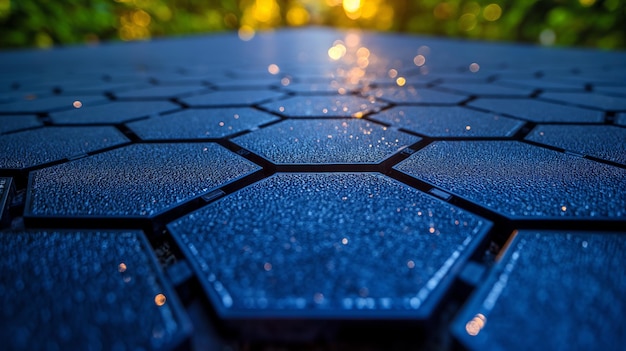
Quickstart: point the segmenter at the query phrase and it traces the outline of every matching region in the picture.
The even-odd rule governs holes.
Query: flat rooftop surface
[[[232,33],[139,42],[0,52],[0,339],[6,349],[165,350],[389,349],[460,350],[619,350],[626,342],[626,274],[626,53],[481,42],[368,32],[309,28],[258,33],[246,42]]]

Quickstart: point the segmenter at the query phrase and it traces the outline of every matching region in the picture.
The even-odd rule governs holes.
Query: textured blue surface
[[[411,131],[433,137],[485,137],[512,136],[525,122],[492,113],[486,113],[462,107],[437,107],[399,106],[381,112],[373,116],[372,119]]]
[[[626,164],[626,129],[613,126],[603,125],[591,125],[587,126],[581,125],[570,125],[566,126],[556,125],[542,125],[535,128],[526,138],[536,142],[561,148],[568,151],[599,158],[619,163]]]
[[[626,97],[602,95],[595,93],[586,92],[582,93],[561,93],[550,92],[541,94],[541,98],[548,100],[555,101],[602,110],[626,110]]]
[[[45,96],[41,97],[33,95],[29,95],[10,100],[6,103],[0,104],[0,112],[27,112],[32,113],[45,112],[57,110],[71,110],[76,108],[75,102],[80,102],[80,106],[85,107],[99,104],[107,101],[106,97],[98,95],[78,95],[72,94],[70,95],[65,95]]]
[[[599,349],[623,346],[623,331],[616,322],[596,329],[596,320],[612,321],[624,307],[609,283],[623,265],[619,242],[611,241],[626,229],[626,166],[624,156],[626,53],[454,40],[398,34],[304,28],[257,33],[250,41],[242,41],[235,33],[36,50],[0,51],[0,178],[11,181],[0,232],[11,243],[0,247],[9,287],[0,292],[0,314],[13,313],[2,325],[0,339],[28,340],[23,349],[90,349],[80,342],[105,336],[103,343],[90,343],[92,349],[151,349],[150,335],[168,337],[156,328],[144,340],[137,328],[162,323],[158,314],[138,311],[154,302],[154,293],[110,284],[98,263],[114,258],[119,239],[124,247],[145,241],[142,234],[124,234],[140,227],[149,242],[132,259],[154,254],[164,271],[162,286],[175,285],[167,300],[181,299],[194,329],[180,349],[201,350],[290,349],[450,351],[457,348],[496,349],[499,337],[478,343],[464,329],[486,323],[468,307],[472,296],[497,285],[491,280],[508,260],[506,244],[516,230],[537,229],[543,241],[522,247],[518,253],[530,257],[511,296],[497,301],[507,317],[487,316],[485,332],[499,326],[513,349],[571,349],[574,339],[589,350],[597,347],[584,343],[594,338]],[[139,319],[109,307],[95,314],[73,296],[80,291],[100,291],[108,289],[97,308],[108,305],[109,299],[128,300]],[[19,331],[36,327],[26,312],[38,307],[43,319],[70,300],[74,303],[59,321],[46,324],[40,337]],[[552,290],[568,292],[548,299],[548,306],[537,309],[534,298],[545,270]],[[560,237],[570,233],[591,245],[608,247],[583,258]],[[122,331],[106,335],[83,329],[104,320],[119,321]],[[48,279],[28,278],[19,292],[16,283],[29,267],[51,271]],[[586,303],[563,310],[578,295],[592,294],[603,300],[587,308]],[[83,239],[43,240],[37,252],[24,254],[45,233]],[[581,311],[589,311],[575,335],[565,328],[582,317]],[[93,281],[69,280],[76,270],[94,275]],[[2,299],[5,295],[33,302],[25,308]],[[519,312],[531,311],[540,317],[527,321]],[[137,262],[147,272],[154,272],[152,263]],[[68,288],[43,291],[56,282]],[[534,336],[550,341],[535,346]],[[569,263],[580,263],[572,276]],[[64,320],[73,321],[69,329],[61,328]]]
[[[118,102],[112,102],[105,104],[70,110],[51,114],[51,119],[58,124],[116,124],[173,110],[181,107],[168,101],[153,101],[149,102],[145,101],[120,101]]]
[[[41,121],[38,120],[36,116],[30,115],[25,115],[21,116],[0,116],[0,134],[28,128],[37,127],[42,125]]]
[[[200,143],[196,144],[137,144],[38,171],[33,173],[29,189],[30,201],[27,205],[27,212],[34,216],[92,216],[96,217],[151,216],[199,196],[259,169],[256,165],[213,143]],[[119,167],[118,159],[126,160],[126,167]]]
[[[179,112],[127,124],[141,139],[183,139],[206,138],[218,138],[256,128],[260,125],[277,120],[278,117],[247,107],[237,108],[195,109],[189,109]]]
[[[456,324],[454,331],[462,342],[472,350],[516,350],[539,349],[562,350],[619,350],[626,342],[626,323],[622,315],[626,305],[622,297],[626,287],[626,276],[622,273],[626,259],[626,233],[612,234],[594,232],[534,231],[520,231],[487,281],[464,308]]]
[[[331,119],[309,120],[293,120],[285,121],[234,139],[237,144],[260,155],[276,164],[330,164],[337,163],[344,164],[377,163],[408,146],[420,140],[420,138],[413,136],[360,119]]]
[[[249,89],[224,90],[222,91],[213,91],[208,93],[185,98],[180,100],[186,104],[193,107],[208,107],[234,105],[248,105],[261,103],[265,101],[279,98],[285,95],[274,91]]]
[[[578,218],[601,217],[623,218],[626,214],[626,194],[621,190],[626,188],[626,169],[613,167],[574,156],[513,141],[499,141],[493,142],[479,141],[461,142],[435,142],[394,167],[410,176],[426,181],[469,200],[511,217],[574,217]]]
[[[17,169],[26,168],[81,155],[94,151],[122,144],[129,141],[122,133],[111,127],[46,127],[9,134],[0,138],[0,169]]]
[[[377,174],[328,174],[278,174],[216,202],[169,225],[170,230],[190,253],[201,280],[213,298],[213,302],[225,316],[239,313],[253,317],[278,314],[299,316],[327,314],[337,318],[349,318],[354,315],[371,319],[391,310],[404,318],[426,317],[437,296],[430,296],[450,280],[453,270],[467,253],[467,249],[482,237],[489,225],[487,221],[408,187],[398,182]]]
[[[372,89],[366,93],[367,95],[382,99],[382,100],[401,104],[450,104],[455,105],[467,99],[472,94],[456,94],[438,91],[419,86],[412,86],[411,85],[401,87],[395,86]]]
[[[509,87],[492,84],[482,83],[484,84],[476,83],[445,83],[436,85],[436,87],[445,90],[456,92],[467,95],[490,96],[513,96],[528,97],[533,91],[533,89],[517,87]]]
[[[371,100],[351,95],[338,95],[336,96],[298,96],[279,101],[267,103],[262,106],[266,109],[284,116],[291,117],[359,117],[367,113],[377,111],[387,105],[372,99]]]
[[[468,105],[486,110],[505,114],[534,122],[576,122],[580,123],[593,122],[603,122],[604,117],[602,112],[565,105],[536,100],[522,99],[481,99],[470,102]]]
[[[3,342],[3,347],[10,350],[27,349],[121,349],[161,348],[174,345],[189,332],[188,321],[182,314],[177,298],[163,280],[149,247],[141,232],[51,231],[10,231],[0,233],[0,253],[3,258],[0,262],[0,288],[3,304],[0,310],[0,338]]]

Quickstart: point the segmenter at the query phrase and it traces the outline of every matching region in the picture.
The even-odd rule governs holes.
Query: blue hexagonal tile
[[[259,169],[259,167],[218,145],[211,143],[180,143],[175,144],[136,144],[41,170],[32,173],[28,189],[28,197],[25,211],[27,216],[36,217],[140,217],[153,216],[173,207],[184,203],[249,174]]]
[[[422,319],[428,317],[439,300],[440,294],[454,277],[457,266],[466,259],[490,227],[489,222],[384,176],[370,173],[293,174],[275,175],[226,197],[168,225],[169,229],[185,250],[195,269],[205,290],[221,316],[228,319],[292,318],[301,319]]]
[[[393,167],[411,176],[425,181],[494,211],[513,218],[595,218],[619,218],[626,215],[626,194],[620,190],[626,188],[626,169],[611,166],[574,156],[514,141],[473,141],[445,142],[435,142]]]

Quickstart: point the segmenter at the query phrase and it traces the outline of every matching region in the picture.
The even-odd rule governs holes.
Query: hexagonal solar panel
[[[519,128],[523,126],[524,122],[492,113],[486,113],[457,106],[436,107],[432,106],[398,106],[372,115],[370,118],[407,130],[433,137],[465,137],[512,136]]]
[[[0,112],[14,112],[37,113],[41,113],[60,110],[67,110],[100,104],[109,100],[105,97],[100,95],[57,95],[41,97],[33,96],[29,95],[18,100],[0,104]]]
[[[171,232],[184,249],[220,316],[227,319],[291,318],[296,319],[396,319],[413,320],[427,318],[439,299],[439,292],[453,280],[456,266],[465,260],[490,227],[490,222],[379,174],[367,173],[323,173],[319,174],[279,173],[217,201],[168,225]]]
[[[615,167],[578,157],[514,141],[465,141],[451,142],[435,142],[393,167],[415,178],[425,181],[494,211],[513,218],[591,218],[595,217],[618,218],[626,216],[626,193],[621,189],[626,189],[626,169]]]
[[[287,117],[361,117],[368,113],[378,111],[387,105],[372,99],[368,99],[352,95],[339,95],[335,96],[296,96],[283,100],[267,103],[262,105],[264,108]]]
[[[184,315],[176,296],[165,282],[148,245],[141,232],[131,231],[122,232],[68,231],[10,231],[0,233],[0,270],[0,290],[2,294],[0,313],[0,337],[4,347],[11,350],[28,349],[66,350],[71,349],[107,349],[112,350],[135,349],[162,349],[178,345],[190,331],[188,318]]]
[[[180,100],[191,107],[206,107],[229,106],[247,106],[264,102],[265,101],[279,98],[284,96],[284,94],[275,91],[267,90],[243,89],[239,89],[235,90],[228,90],[212,91],[208,93],[189,97]]]
[[[626,276],[622,273],[626,260],[626,233],[543,231],[527,231],[519,232],[509,246],[507,252],[497,264],[488,278],[464,307],[453,327],[454,333],[464,346],[471,350],[487,351],[492,350],[564,349],[573,350],[619,350],[626,342],[626,323],[623,315],[626,305],[623,295],[626,290]]]
[[[401,104],[411,104],[415,103],[424,104],[450,104],[455,105],[467,99],[469,95],[456,94],[433,90],[428,88],[416,86],[405,86],[401,87],[395,86],[378,88],[365,92],[369,96],[373,96],[383,100]]]
[[[614,126],[606,125],[538,125],[525,139],[564,149],[568,151],[591,156],[619,163],[626,164],[626,129]]]
[[[419,141],[419,137],[412,136],[362,119],[308,119],[304,120],[288,120],[233,139],[234,142],[276,164],[352,164],[377,163],[408,146]]]
[[[33,172],[29,182],[26,215],[36,217],[139,217],[152,216],[204,194],[256,171],[259,167],[237,155],[213,143],[178,143],[176,144],[136,144]],[[119,158],[126,160],[122,167],[118,162]]]
[[[57,124],[117,124],[152,115],[175,110],[181,107],[168,101],[116,101],[110,103],[54,113],[50,115],[53,122]]]
[[[28,168],[52,162],[84,155],[88,153],[126,143],[130,141],[122,133],[112,127],[44,127],[5,135],[0,138],[0,169],[19,169]]]
[[[233,108],[197,109],[190,109],[160,117],[129,123],[128,127],[144,140],[155,139],[185,139],[208,138],[219,138],[255,128],[263,124],[278,120],[279,118],[268,113],[247,107]]]
[[[33,115],[18,115],[14,116],[0,116],[0,134],[34,127],[42,126],[43,124],[37,117]]]
[[[467,105],[487,110],[517,117],[534,122],[570,122],[581,123],[604,122],[604,114],[598,111],[560,104],[531,99],[507,99],[485,98],[480,98],[470,102]]]

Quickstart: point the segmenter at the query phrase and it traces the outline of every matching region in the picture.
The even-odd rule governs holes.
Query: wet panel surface
[[[214,143],[199,143],[197,144],[137,144],[38,171],[33,173],[29,188],[30,201],[27,205],[27,212],[33,216],[65,216],[124,217],[151,216],[192,199],[234,180],[256,171],[259,167]],[[122,164],[118,163],[119,158],[126,161]]]
[[[487,110],[510,115],[534,122],[576,122],[580,123],[603,122],[604,116],[602,112],[587,109],[535,100],[525,99],[496,99],[480,98],[471,102],[467,105]]]
[[[298,96],[279,101],[267,103],[261,106],[271,111],[287,117],[360,117],[367,113],[377,111],[387,105],[377,101],[350,95],[338,95],[336,96]]]
[[[42,128],[9,134],[0,137],[0,169],[22,169],[78,156],[102,149],[125,143],[129,141],[122,133],[111,127],[46,127]]]
[[[3,342],[3,347],[13,350],[22,349],[111,349],[159,349],[177,344],[189,332],[187,318],[181,314],[181,309],[176,297],[162,279],[150,248],[140,232],[9,231],[0,233],[0,254],[3,258],[0,262],[0,289],[2,300],[0,311],[0,338]]]
[[[340,164],[379,163],[388,157],[406,147],[420,140],[419,138],[360,119],[335,119],[331,120],[293,120],[285,121],[257,131],[235,138],[235,142],[243,147],[260,155],[276,164]]]
[[[410,176],[426,181],[476,203],[511,217],[606,217],[619,218],[626,215],[626,195],[621,189],[626,188],[626,169],[618,168],[570,155],[517,142],[500,141],[490,142],[479,141],[473,142],[435,142],[394,167]]]
[[[489,222],[383,176],[367,174],[278,174],[216,202],[169,225],[173,234],[188,251],[211,298],[224,317],[239,313],[253,317],[296,314],[300,319],[326,313],[340,319],[356,314],[365,318],[381,318],[386,311],[401,312],[394,315],[414,318],[425,317],[436,298],[432,293],[450,279],[452,268],[466,257],[467,249],[478,241],[489,226]]]
[[[394,126],[432,137],[465,137],[512,136],[525,122],[516,120],[493,113],[486,113],[461,107],[398,106],[375,114],[371,118]]]
[[[624,331],[626,327],[622,312],[626,309],[623,294],[626,289],[626,276],[622,273],[626,257],[626,233],[617,234],[577,232],[521,231],[509,247],[506,254],[496,266],[489,279],[478,291],[464,308],[455,325],[454,331],[458,338],[471,350],[525,350],[529,349],[574,350],[618,350],[626,341]]]
[[[253,129],[263,124],[278,120],[278,117],[261,111],[246,107],[239,108],[197,109],[189,109],[176,113],[135,122],[127,125],[143,140],[156,139],[184,139],[207,138],[220,138],[243,131]]]
[[[619,163],[626,164],[626,128],[604,125],[605,126],[597,125],[581,126],[571,125],[567,126],[551,125],[540,125],[533,130],[525,139],[553,146],[569,151],[599,158]]]

